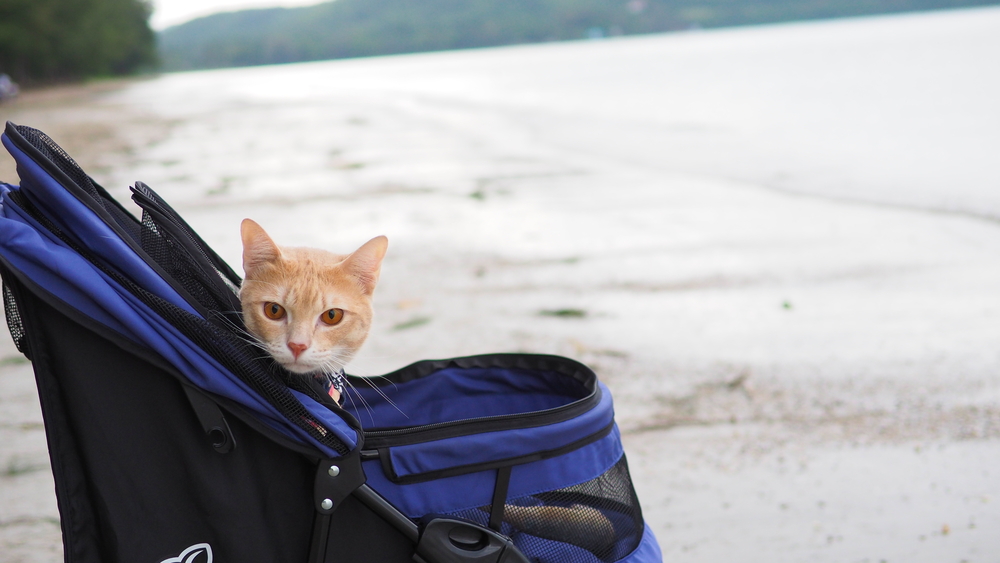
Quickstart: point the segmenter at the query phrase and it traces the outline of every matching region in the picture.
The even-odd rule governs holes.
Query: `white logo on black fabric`
[[[182,552],[179,556],[163,560],[161,563],[213,563],[213,556],[211,546],[206,543],[200,543],[189,547]]]

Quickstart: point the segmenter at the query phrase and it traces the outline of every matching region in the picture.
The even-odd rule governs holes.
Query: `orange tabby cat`
[[[345,365],[356,353],[367,337],[373,315],[372,298],[388,243],[384,235],[374,238],[349,255],[338,255],[320,249],[278,246],[256,222],[246,218],[241,225],[245,278],[239,292],[246,328],[278,363],[291,372],[332,378],[331,398],[340,401],[341,390],[336,383]]]

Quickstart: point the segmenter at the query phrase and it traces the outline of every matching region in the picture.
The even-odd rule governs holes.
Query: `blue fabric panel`
[[[13,266],[60,299],[104,325],[155,351],[198,387],[236,401],[255,413],[265,423],[300,443],[310,444],[329,456],[336,456],[335,452],[316,442],[298,427],[292,424],[244,383],[132,295],[57,239],[44,238],[16,211],[16,207],[4,198],[0,207],[0,252]],[[356,445],[356,433],[341,419],[323,406],[302,395],[297,395],[305,407],[350,447]]]
[[[77,254],[63,249],[60,242],[39,226],[14,205],[3,202],[0,206],[0,210],[5,217],[27,224],[15,226],[4,221],[0,230],[0,244],[5,248],[10,247],[31,248],[35,250],[31,260],[23,261],[18,268],[30,278],[43,287],[49,288],[57,286],[63,288],[60,298],[69,303],[75,303],[77,309],[106,326],[131,339],[125,326],[120,323],[111,312],[90,298],[80,284],[87,278],[87,271],[93,267]],[[0,185],[0,198],[6,195],[10,186]],[[9,258],[8,253],[4,252],[5,257]]]
[[[481,417],[504,415],[545,410],[571,403],[586,396],[588,391],[582,384],[567,375],[551,372],[496,368],[456,368],[440,370],[428,376],[395,385],[372,388],[359,387],[349,393],[348,410],[365,425],[372,428],[391,428],[416,426]]]
[[[601,384],[602,397],[598,405],[579,416],[563,422],[532,428],[507,430],[476,434],[410,445],[392,447],[389,452],[396,475],[402,477],[475,464],[502,460],[563,447],[594,434],[612,424],[614,414],[610,391]],[[487,397],[473,397],[467,400],[461,397],[456,397],[451,400],[457,403],[467,403],[469,409],[474,409],[478,404],[491,402]]]
[[[514,498],[578,484],[595,478],[603,474],[619,461],[624,453],[619,429],[615,424],[611,432],[603,438],[589,445],[559,457],[513,467],[508,492],[508,498]]]
[[[410,518],[418,518],[431,513],[448,513],[491,504],[497,470],[490,470],[418,483],[402,485],[391,482],[383,472],[378,460],[363,463],[370,486]],[[562,488],[582,483],[600,476],[617,463],[623,454],[619,431],[616,426],[609,435],[587,446],[561,456],[512,467],[508,498],[514,498]]]
[[[647,524],[645,525],[643,537],[639,545],[632,553],[621,560],[621,563],[662,563],[662,553],[657,541],[652,531]]]
[[[39,165],[10,141],[4,134],[1,141],[15,159],[23,193],[62,231],[113,268],[123,273],[140,286],[188,312],[195,313],[194,309],[166,282],[137,255],[104,221],[53,178]]]
[[[484,471],[422,483],[399,485],[391,482],[385,475],[378,460],[362,463],[367,479],[367,484],[408,517],[417,518],[433,513],[444,513],[467,508],[482,506],[490,503],[496,476],[496,470]]]

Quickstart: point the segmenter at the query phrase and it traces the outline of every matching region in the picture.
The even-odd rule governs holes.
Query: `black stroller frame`
[[[41,131],[8,123],[2,140],[17,162],[22,185],[0,184],[0,271],[7,322],[16,345],[32,362],[41,403],[61,519],[65,561],[74,563],[365,562],[660,562],[660,552],[640,513],[613,417],[610,394],[588,367],[566,358],[523,354],[499,354],[419,362],[385,376],[365,401],[374,406],[375,424],[365,430],[355,413],[332,402],[320,386],[286,374],[241,338],[236,292],[240,279],[176,213],[146,185],[137,182],[133,198],[144,210],[141,221],[134,218]],[[440,399],[443,414],[425,413],[408,422],[379,407],[380,395],[392,390],[396,401]],[[166,337],[161,347],[134,319],[149,319]],[[119,255],[135,256],[139,268],[120,264]],[[104,239],[93,232],[114,233],[110,248]]]

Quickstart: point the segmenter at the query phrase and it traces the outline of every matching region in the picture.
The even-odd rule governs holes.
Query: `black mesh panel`
[[[207,277],[222,278],[218,272],[204,272],[198,264],[172,240],[170,236],[157,225],[149,213],[144,211],[142,217],[142,227],[140,243],[144,251],[172,277],[199,303],[208,310],[229,313],[235,313],[232,301],[222,299],[207,287],[203,281]],[[231,297],[235,297],[234,292],[229,292]]]
[[[13,294],[5,282],[3,285],[3,292],[4,312],[8,328],[17,349],[23,354],[28,355],[25,346],[25,332],[22,319]]]
[[[613,467],[597,478],[571,487],[510,499],[505,504],[502,529],[531,561],[539,563],[575,563],[581,559],[580,550],[585,550],[604,563],[611,563],[625,557],[640,544],[644,527],[640,507],[631,482],[626,460],[624,455]],[[453,514],[487,527],[491,506],[457,512]]]

